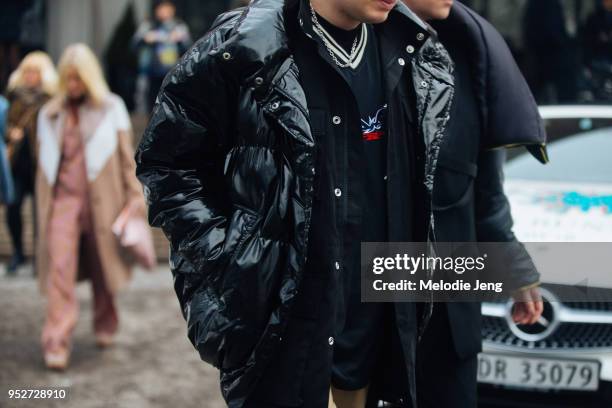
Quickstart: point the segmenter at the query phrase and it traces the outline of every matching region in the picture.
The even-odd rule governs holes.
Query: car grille
[[[545,304],[543,316],[548,325],[521,326],[517,327],[507,321],[508,303],[483,303],[483,318],[482,333],[483,341],[506,347],[515,347],[525,349],[541,350],[545,349],[552,350],[579,349],[583,350],[607,348],[612,348],[612,306],[610,289],[589,288],[589,301],[559,301],[559,296],[567,287],[560,285],[545,285],[541,290]]]
[[[612,303],[608,302],[564,302],[564,305],[572,309],[579,310],[599,311],[606,312],[612,312]]]
[[[541,349],[579,349],[602,348],[612,348],[612,325],[606,324],[582,323],[562,323],[555,332],[545,339],[534,342],[529,342],[516,337],[509,329],[505,319],[496,317],[487,316],[483,316],[483,340],[506,346],[524,347],[536,350]]]

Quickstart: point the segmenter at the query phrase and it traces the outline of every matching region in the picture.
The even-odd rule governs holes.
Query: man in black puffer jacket
[[[137,175],[145,187],[151,225],[161,227],[171,243],[170,262],[176,291],[188,326],[188,335],[203,360],[220,368],[222,393],[230,407],[326,407],[331,382],[337,390],[337,400],[362,398],[352,391],[371,385],[373,399],[417,402],[416,344],[431,316],[431,304],[398,303],[387,306],[355,302],[360,241],[433,241],[439,227],[468,232],[444,237],[467,241],[482,237],[488,240],[516,241],[511,232],[511,217],[501,186],[497,154],[487,150],[509,144],[527,145],[537,158],[544,160],[544,138],[537,110],[520,74],[506,86],[510,103],[522,102],[513,119],[519,128],[492,134],[502,103],[487,105],[486,131],[451,156],[453,140],[444,139],[454,126],[461,127],[460,103],[454,103],[455,84],[452,58],[431,29],[404,5],[393,0],[255,0],[249,7],[220,16],[213,27],[165,78],[149,125],[136,154]],[[517,267],[508,269],[516,285],[529,292],[539,277],[525,251],[516,254]],[[376,371],[383,360],[391,381],[385,381]],[[470,341],[466,351],[472,354],[477,347]],[[534,320],[535,311],[521,318]],[[356,320],[381,324],[360,325]]]

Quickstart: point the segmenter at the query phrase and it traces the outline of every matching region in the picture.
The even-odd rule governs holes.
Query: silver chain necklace
[[[329,41],[323,33],[324,29],[318,20],[316,13],[311,3],[309,3],[312,17],[313,27],[314,32],[320,37],[328,52],[330,56],[336,65],[341,68],[345,68],[352,65],[358,53],[358,47],[357,47],[359,39],[363,37],[363,31],[365,28],[365,24],[361,23],[362,32],[355,37],[347,63],[341,63],[337,58],[333,50]]]

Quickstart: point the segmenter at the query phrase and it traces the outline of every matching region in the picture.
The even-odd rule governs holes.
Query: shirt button
[[[328,342],[328,343],[331,347],[334,343],[334,339],[333,337],[329,337]]]
[[[388,178],[388,176],[386,175],[382,178],[386,181]]]
[[[403,58],[399,58],[398,61],[398,62],[400,66],[404,66],[405,64],[405,60]]]
[[[336,261],[335,264],[335,269],[338,270],[340,269],[340,263]]]
[[[332,119],[332,121],[335,125],[339,125],[342,121],[340,117],[338,116],[334,116]]]
[[[426,81],[422,81],[421,83],[421,87],[423,88],[427,88],[428,87],[428,83]]]
[[[313,175],[316,174],[316,169],[317,168],[313,167],[312,166],[311,171]]]
[[[406,51],[410,54],[413,54],[415,51],[415,47],[411,45],[409,45],[406,47]]]
[[[426,36],[422,33],[418,33],[416,37],[418,41],[423,41],[425,37]]]
[[[338,197],[340,197],[342,194],[341,190],[338,188],[337,187],[334,191],[334,194]]]

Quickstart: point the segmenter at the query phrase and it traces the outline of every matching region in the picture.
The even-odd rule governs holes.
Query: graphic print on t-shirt
[[[361,123],[363,138],[364,141],[372,141],[379,140],[383,137],[385,133],[384,126],[384,116],[387,106],[386,104],[380,108],[372,115],[368,115],[366,119],[361,118]]]

